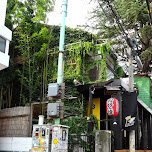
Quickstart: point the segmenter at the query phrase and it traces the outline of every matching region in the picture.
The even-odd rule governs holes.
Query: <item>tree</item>
[[[98,0],[98,6],[93,12],[93,16],[92,18],[97,20],[96,28],[99,30],[98,35],[102,36],[102,38],[110,39],[109,40],[111,45],[115,46],[114,47],[116,52],[122,52],[127,46],[125,40],[127,34],[130,34],[136,38],[138,42],[137,49],[137,51],[141,58],[144,65],[143,72],[149,73],[150,69],[149,65],[151,64],[152,56],[152,46],[151,48],[152,40],[152,30],[150,25],[149,18],[147,11],[146,1],[138,0],[110,0],[112,1],[106,0],[107,1]]]
[[[9,102],[9,107],[14,106],[20,105],[24,105],[27,103],[31,103],[32,100],[37,99],[40,95],[41,90],[42,86],[44,89],[44,84],[46,80],[45,72],[46,72],[45,68],[46,66],[45,59],[47,56],[46,54],[49,42],[51,38],[49,32],[44,24],[46,19],[46,13],[53,10],[54,0],[27,0],[23,1],[15,0],[8,1],[6,19],[6,26],[13,31],[13,37],[11,42],[10,51],[11,62],[10,67],[1,73],[4,79],[1,79],[1,102],[4,101],[5,99],[5,103],[3,102],[3,108],[8,106],[8,100]],[[16,56],[21,59],[19,64],[13,61]],[[20,102],[15,102],[19,99],[20,97]],[[10,101],[13,100],[13,102]],[[12,94],[13,91],[13,96]]]
[[[29,23],[40,23],[38,22],[44,23],[46,20],[46,14],[51,11],[53,10],[53,8],[55,0],[27,0],[23,1],[17,0],[9,0],[7,6],[6,22],[6,26],[12,30],[14,27],[15,25],[15,27],[22,24],[24,27],[24,23],[28,22]]]

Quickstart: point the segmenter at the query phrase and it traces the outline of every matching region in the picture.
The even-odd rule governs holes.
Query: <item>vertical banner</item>
[[[136,130],[137,126],[137,94],[138,96],[137,92],[124,92],[122,96],[122,101],[123,99],[122,105],[123,115],[122,119],[123,119],[122,121],[123,129],[128,131],[132,130]]]

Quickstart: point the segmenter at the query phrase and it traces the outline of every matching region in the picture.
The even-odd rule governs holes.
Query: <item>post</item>
[[[89,101],[90,105],[89,110],[90,108],[89,112],[90,111],[89,115],[91,116],[92,115],[92,111],[93,101],[92,88],[92,86],[90,86],[89,89]]]
[[[64,63],[63,59],[64,55],[64,47],[65,31],[65,18],[67,14],[67,0],[63,0],[63,3],[62,8],[63,6],[62,10],[63,8],[62,13],[62,22],[60,30],[60,35],[59,50],[58,65],[58,70],[57,83],[63,83],[63,79]]]
[[[134,88],[133,85],[134,81],[133,76],[133,65],[132,61],[133,59],[132,52],[132,48],[129,48],[130,53],[129,62],[129,92],[134,92]],[[135,152],[135,130],[131,130],[129,133],[129,148],[130,152]],[[132,47],[135,48],[135,46]]]
[[[88,129],[89,135],[90,133],[89,138],[89,146],[90,152],[93,152],[94,150],[93,137],[91,133],[92,133],[93,129],[93,124],[92,120],[89,120],[88,125],[89,128]],[[92,109],[93,105],[93,99],[94,89],[95,89],[93,85],[92,84],[89,88],[89,101],[90,105],[89,110],[89,115],[90,117],[93,113]]]
[[[64,59],[64,47],[65,31],[65,18],[67,14],[67,1],[69,0],[63,0],[62,11],[62,21],[60,31],[60,35],[59,50],[58,64],[58,68],[57,81],[58,84],[63,83],[64,80],[63,79],[64,66],[64,62],[63,57]],[[60,119],[55,119],[55,124],[60,124]],[[61,102],[61,100],[56,101],[59,102]]]

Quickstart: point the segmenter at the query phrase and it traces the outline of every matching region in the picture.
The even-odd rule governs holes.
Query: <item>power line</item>
[[[98,3],[103,12],[110,23],[112,26],[112,21],[111,20],[107,14],[102,6],[98,0],[97,1]],[[113,25],[116,31],[120,34],[121,34],[119,30],[117,29],[115,25]]]
[[[120,30],[120,32],[121,30],[126,37],[127,37],[128,34],[126,33],[123,27],[120,22],[119,18],[116,13],[109,1],[110,0],[106,0],[107,2],[107,4],[111,10],[116,20],[116,24],[117,23]]]

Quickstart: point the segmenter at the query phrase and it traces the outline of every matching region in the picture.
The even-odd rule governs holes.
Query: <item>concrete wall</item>
[[[16,108],[12,108],[1,110],[0,113],[0,137],[28,137],[30,134],[30,107],[14,107]]]
[[[95,134],[95,152],[111,152],[111,131],[107,130],[97,130]]]
[[[23,152],[29,152],[30,148],[31,150],[32,142],[32,138],[28,137],[24,138],[18,137],[0,137],[0,151],[13,151],[18,152],[16,151]]]

